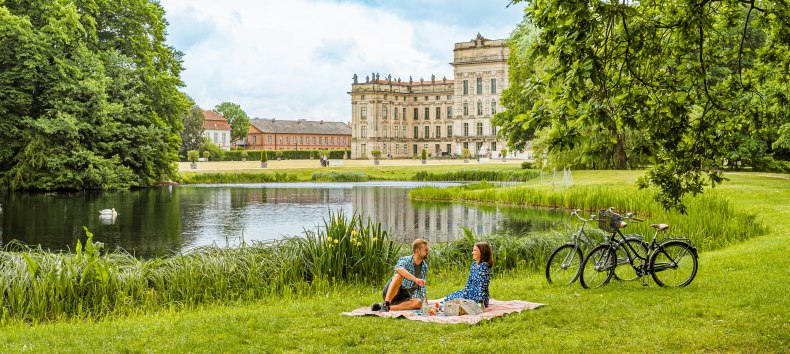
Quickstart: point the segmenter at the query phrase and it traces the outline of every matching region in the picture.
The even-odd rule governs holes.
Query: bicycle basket
[[[616,232],[619,228],[620,223],[622,219],[621,216],[608,210],[600,210],[598,216],[598,225],[599,229],[608,232]]]

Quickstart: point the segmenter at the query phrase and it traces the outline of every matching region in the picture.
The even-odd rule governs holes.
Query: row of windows
[[[476,88],[477,94],[483,94],[483,78],[479,77],[476,80]],[[490,94],[497,94],[496,82],[496,78],[490,78]],[[469,80],[463,80],[463,95],[469,95],[470,90],[469,89]]]
[[[473,155],[480,152],[483,146],[483,142],[476,142],[476,150],[472,151]],[[434,144],[434,151],[437,156],[443,152],[440,144]],[[412,155],[418,155],[419,144],[412,144]],[[394,154],[399,155],[401,154],[401,145],[395,143]],[[497,151],[497,142],[490,142],[490,151]],[[386,155],[390,153],[387,144],[383,144],[382,153]],[[366,144],[361,144],[360,147],[362,156],[366,156]],[[452,153],[452,144],[446,144],[446,148],[444,152],[450,154]],[[408,154],[408,144],[403,144],[403,153]],[[469,148],[469,143],[464,141],[463,146],[464,150]],[[426,150],[426,152],[430,151],[428,144],[424,144],[422,148]]]
[[[442,138],[442,126],[434,126],[434,135],[431,137],[431,126],[423,126],[423,138]],[[402,131],[403,138],[408,138],[406,126],[399,130],[396,126],[393,130],[393,138],[399,138],[399,133]],[[476,125],[476,136],[483,136],[483,123],[479,121]],[[446,125],[446,137],[451,138],[453,137],[453,125]],[[363,125],[360,128],[360,138],[367,138],[367,126]],[[414,126],[413,131],[412,138],[420,138],[419,132],[420,134],[419,126]],[[469,136],[469,123],[463,123],[463,130],[464,128],[463,136]],[[382,127],[382,138],[388,138],[388,127]],[[496,126],[491,126],[491,135],[496,135]]]
[[[402,117],[406,120],[407,108],[402,108],[401,110],[397,109],[393,109],[394,120],[400,120],[399,113],[402,113]],[[364,120],[367,119],[367,109],[366,105],[360,105],[360,119]],[[436,119],[441,119],[442,115],[442,107],[435,107],[433,118]],[[431,119],[431,107],[425,107],[424,110],[423,119],[427,120]],[[384,106],[382,109],[382,119],[388,119],[389,112],[388,107]],[[413,108],[413,120],[418,120],[420,111],[419,108]],[[445,111],[447,120],[452,118],[452,107],[447,107]]]
[[[452,95],[447,95],[446,98],[448,100],[452,100]],[[424,96],[424,101],[428,101],[429,100],[429,96]],[[435,95],[435,100],[440,100],[440,96],[438,94],[436,97]],[[414,95],[413,100],[413,101],[417,101],[419,99],[415,96]],[[361,95],[361,100],[365,100],[365,95]],[[388,95],[384,95],[382,98],[386,100],[388,97]],[[404,95],[402,100],[405,102],[406,101],[406,97]],[[398,101],[398,96],[395,96],[395,101]]]
[[[483,113],[483,102],[478,100],[477,105],[477,115],[482,117]],[[496,101],[491,101],[490,106],[490,111],[491,115],[497,114],[496,113],[497,109],[497,105]],[[463,116],[469,116],[469,103],[464,101],[463,106]]]
[[[227,141],[227,133],[223,132],[222,131],[221,135],[217,132],[213,132],[213,140],[210,132],[204,132],[204,136],[212,140],[212,142],[216,145],[221,145],[219,144],[225,145]]]
[[[342,144],[341,143],[341,138],[319,136],[320,137],[304,137],[300,136],[291,138],[291,136],[281,137],[280,135],[279,140],[279,144],[285,144],[289,145],[293,142],[295,144],[315,145],[347,145],[347,137],[342,137]],[[274,140],[272,135],[269,135],[267,140],[268,144],[272,144]],[[252,135],[253,144],[257,144],[258,136],[256,135]]]

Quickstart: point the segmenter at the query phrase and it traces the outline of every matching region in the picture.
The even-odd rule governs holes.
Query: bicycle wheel
[[[617,265],[614,271],[614,277],[618,280],[631,281],[639,278],[638,270],[647,259],[647,246],[641,239],[634,237],[628,237],[621,241],[620,242],[616,250],[617,260]]]
[[[682,287],[691,283],[695,276],[698,268],[698,258],[695,250],[687,243],[680,241],[670,241],[659,246],[657,250],[652,254],[649,264],[654,281],[660,286],[677,287]]]
[[[562,285],[573,283],[578,278],[583,258],[583,254],[577,245],[571,243],[567,243],[557,248],[552,254],[548,260],[545,272],[548,283]]]
[[[593,249],[586,257],[582,266],[582,270],[580,280],[581,285],[585,288],[597,288],[607,284],[612,277],[616,263],[616,256],[614,252],[608,244],[602,244]]]

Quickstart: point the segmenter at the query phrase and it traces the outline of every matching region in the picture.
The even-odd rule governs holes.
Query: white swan
[[[113,208],[111,209],[104,209],[99,211],[100,213],[100,215],[117,215],[117,213],[115,209]]]

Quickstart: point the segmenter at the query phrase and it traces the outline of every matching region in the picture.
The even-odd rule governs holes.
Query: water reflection
[[[342,211],[349,215],[355,210],[379,222],[397,238],[407,242],[419,237],[434,241],[449,241],[461,235],[460,226],[465,226],[480,234],[503,230],[517,232],[547,228],[563,219],[564,213],[507,208],[485,207],[460,204],[420,202],[408,200],[408,191],[426,183],[406,182],[381,183],[307,183],[181,186],[132,191],[43,194],[18,193],[0,194],[0,201],[4,207],[4,213],[0,214],[0,243],[16,239],[28,244],[40,244],[44,249],[59,250],[73,248],[77,239],[85,237],[84,225],[94,234],[94,238],[111,248],[120,247],[141,257],[159,256],[203,245],[235,246],[242,242],[274,240],[287,235],[302,235],[304,230],[320,227],[330,211]],[[118,216],[102,215],[97,218],[96,211],[112,206],[118,211]]]

